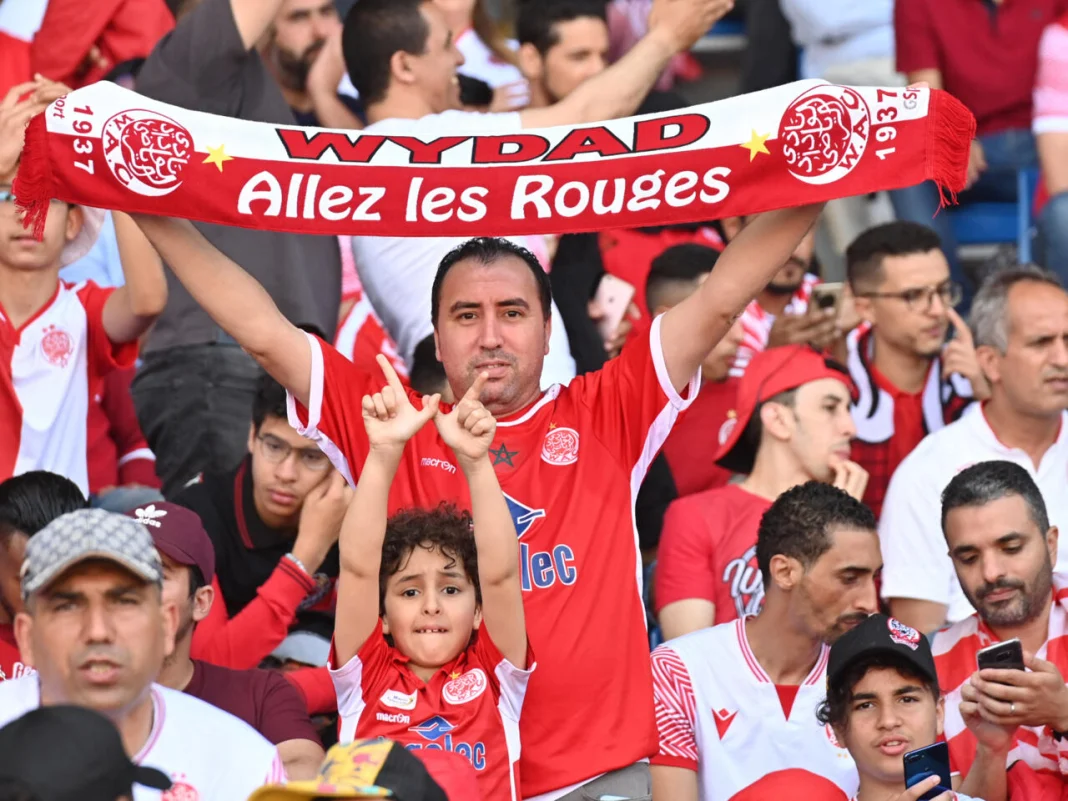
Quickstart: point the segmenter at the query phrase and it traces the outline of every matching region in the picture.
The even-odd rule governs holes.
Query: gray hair
[[[973,299],[969,320],[976,346],[989,346],[1004,354],[1007,349],[1009,326],[1007,310],[1009,292],[1016,285],[1027,281],[1041,283],[1063,290],[1061,282],[1055,273],[1035,265],[1019,265],[1005,268],[989,274]]]
[[[961,471],[947,485],[941,495],[941,521],[944,534],[948,513],[957,508],[982,507],[1001,498],[1017,496],[1024,500],[1031,520],[1043,535],[1050,527],[1047,509],[1041,491],[1028,471],[1017,464],[1002,460],[980,462]]]

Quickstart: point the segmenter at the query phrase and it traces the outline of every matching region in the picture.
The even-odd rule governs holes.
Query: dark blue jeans
[[[972,188],[959,194],[958,200],[961,205],[980,202],[1017,202],[1017,171],[1037,165],[1037,154],[1033,134],[1028,130],[1010,130],[978,137],[984,152],[987,168]],[[958,309],[964,313],[969,307],[974,290],[964,273],[957,254],[957,244],[947,213],[938,213],[940,198],[934,182],[926,182],[915,186],[892,191],[890,195],[897,218],[925,224],[934,229],[942,240],[943,249],[950,264],[952,277],[964,287],[964,297]]]
[[[235,345],[217,343],[179,347],[146,354],[131,389],[142,431],[156,456],[156,467],[164,495],[169,498],[202,471],[225,471],[237,465],[246,453],[253,400],[261,370],[241,348]]]
[[[1057,273],[1064,285],[1068,287],[1068,192],[1062,192],[1049,200],[1038,219],[1038,240],[1036,244],[1036,261],[1042,266]]]

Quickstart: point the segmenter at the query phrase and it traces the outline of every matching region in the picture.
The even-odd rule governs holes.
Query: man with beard
[[[890,481],[879,522],[880,543],[885,564],[881,590],[894,617],[924,633],[932,633],[947,623],[960,622],[975,611],[961,590],[938,525],[940,492],[957,472],[970,465],[989,460],[1009,460],[1026,469],[1040,487],[1053,524],[1068,524],[1068,494],[1064,490],[1068,469],[1068,296],[1054,275],[1036,267],[1019,267],[992,274],[976,295],[971,308],[971,323],[979,365],[991,387],[989,400],[975,405],[955,422],[927,436],[899,465]],[[1059,571],[1068,568],[1067,546],[1055,560]]]
[[[698,631],[659,646],[652,654],[655,704],[661,747],[652,760],[653,797],[682,801],[728,801],[769,772],[799,767],[833,781],[850,797],[857,789],[857,771],[849,754],[813,714],[825,691],[829,645],[877,610],[875,581],[881,562],[872,511],[843,491],[820,482],[808,482],[782,493],[763,516],[758,533],[757,557],[767,594],[762,614]]]
[[[947,692],[945,728],[953,769],[967,775],[979,744],[993,751],[1008,751],[1006,766],[1021,761],[1035,771],[1068,780],[1068,689],[1063,678],[1068,672],[1068,584],[1053,575],[1053,565],[1058,553],[1058,528],[1050,524],[1042,491],[1025,468],[1007,461],[987,461],[959,472],[942,492],[942,527],[961,588],[978,612],[935,636],[933,646],[940,684]],[[1016,638],[1022,642],[1026,670],[988,669],[976,671],[977,653],[986,646]],[[1005,798],[1004,785],[969,782],[972,793],[992,801]]]

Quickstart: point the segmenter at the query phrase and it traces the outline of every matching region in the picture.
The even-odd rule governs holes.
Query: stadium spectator
[[[548,107],[566,98],[584,82],[604,71],[608,65],[609,37],[604,0],[542,0],[522,3],[517,10],[516,35],[519,46],[517,57],[519,67],[530,86],[530,106],[536,108]]]
[[[961,419],[927,436],[902,462],[891,479],[880,519],[880,539],[885,565],[881,589],[893,616],[926,634],[967,618],[974,611],[958,582],[939,527],[939,494],[955,474],[968,465],[991,459],[1009,460],[1028,470],[1041,488],[1053,522],[1068,521],[1068,497],[1063,488],[1068,466],[1068,330],[1068,297],[1053,274],[1034,268],[1016,268],[992,274],[976,295],[970,321],[980,365],[991,386],[991,399],[970,409]],[[1057,562],[1063,568],[1068,550]]]
[[[77,486],[67,478],[44,471],[32,471],[0,482],[0,681],[17,678],[34,670],[23,662],[14,635],[14,618],[23,610],[20,575],[27,545],[31,537],[59,516],[86,507],[87,501]]]
[[[825,695],[829,645],[862,622],[877,609],[875,576],[881,564],[873,515],[868,508],[840,489],[809,481],[780,494],[761,520],[757,548],[759,567],[768,593],[761,614],[707,628],[661,645],[652,654],[655,705],[661,746],[652,763],[654,797],[681,801],[727,801],[771,771],[798,767],[831,780],[851,796],[857,788],[857,769],[842,745],[815,719],[814,709]]]
[[[941,789],[933,801],[973,801],[969,796],[953,792],[951,787],[940,788],[939,776],[930,776],[913,786],[911,796],[905,791],[904,754],[932,745],[942,736],[946,706],[930,644],[918,631],[882,614],[875,614],[837,640],[830,649],[827,671],[827,698],[818,709],[818,721],[829,725],[856,763],[860,784],[856,799],[890,799],[913,801]],[[980,747],[975,766],[1005,775],[1004,754],[989,754]],[[978,772],[965,783],[971,785],[978,776]],[[986,800],[997,796],[985,795]]]
[[[1038,73],[1034,97],[1034,114],[1033,131],[1035,135],[1043,183],[1040,202],[1044,203],[1038,220],[1040,264],[1057,273],[1063,282],[1068,281],[1068,10],[1060,19],[1046,28],[1040,44]]]
[[[741,322],[737,320],[701,365],[702,387],[700,393],[685,415],[681,416],[664,445],[663,452],[667,458],[680,497],[725,485],[733,474],[708,457],[720,448],[720,433],[736,403],[739,380],[730,376],[729,371],[742,340]],[[653,260],[645,288],[645,296],[652,316],[656,317],[677,305],[695,292],[712,271],[719,254],[715,249],[694,243],[671,246]]]
[[[299,613],[310,610],[333,614],[338,567],[337,542],[341,523],[351,494],[316,443],[297,434],[286,419],[286,391],[268,375],[260,377],[247,438],[247,458],[234,470],[208,474],[176,495],[173,501],[197,513],[213,545],[217,569],[212,587],[217,602],[194,632],[192,652],[195,658],[234,669],[254,668],[283,641]]]
[[[204,470],[228,470],[240,461],[246,449],[246,430],[259,372],[252,360],[204,314],[202,310],[168,272],[169,301],[143,347],[143,360],[132,388],[141,428],[157,458],[157,471],[166,497],[172,497],[184,484]],[[286,0],[186,0],[178,11],[179,21],[175,29],[163,38],[143,65],[136,83],[138,93],[184,108],[242,119],[294,125],[294,115],[256,47],[272,25]],[[283,314],[297,325],[311,326],[328,338],[335,332],[340,304],[340,258],[337,240],[332,238],[199,224],[198,228],[214,245],[249,270],[266,286]]]
[[[789,22],[793,39],[801,53],[799,78],[804,79],[822,79],[837,83],[864,86],[885,86],[904,85],[893,63],[894,47],[893,0],[874,0],[859,4],[844,0],[781,0],[782,12]]]
[[[792,487],[814,480],[832,483],[860,500],[868,477],[862,468],[848,460],[855,429],[849,410],[853,385],[845,370],[805,345],[780,347],[757,355],[741,380],[735,412],[720,429],[720,443],[710,458],[734,472],[747,475],[742,482],[684,497],[674,502],[667,512],[657,566],[655,597],[661,628],[668,639],[702,628],[760,613],[766,592],[759,567],[758,528],[762,517],[776,499]]]
[[[847,337],[847,365],[860,396],[852,411],[857,432],[853,445],[853,459],[868,471],[870,478],[864,500],[879,518],[890,477],[904,458],[926,436],[958,418],[972,398],[974,386],[978,386],[981,399],[989,396],[989,385],[980,371],[970,330],[953,308],[960,299],[961,289],[952,279],[936,233],[924,225],[903,221],[873,227],[859,236],[846,251],[847,273],[857,313],[868,325],[857,327]],[[955,336],[949,344],[944,344],[951,325]]]
[[[163,502],[139,507],[128,513],[147,529],[160,556],[163,573],[162,600],[166,603],[173,603],[179,612],[173,653],[165,657],[157,683],[200,699],[244,721],[277,747],[288,777],[295,780],[306,779],[315,775],[324,753],[299,692],[279,673],[266,670],[233,670],[190,658],[194,628],[207,617],[215,598],[212,585],[215,571],[215,556],[212,544],[196,513],[175,504]]]
[[[15,632],[23,657],[38,673],[0,683],[0,724],[5,724],[36,708],[64,704],[84,706],[105,714],[119,729],[128,756],[162,768],[185,794],[208,801],[227,801],[245,797],[264,782],[278,781],[286,776],[276,749],[247,725],[201,701],[152,683],[173,648],[177,618],[175,606],[161,600],[162,565],[145,527],[126,517],[101,510],[80,510],[58,517],[29,540],[22,574],[22,594],[26,610],[16,616]]]
[[[457,49],[463,57],[463,63],[457,73],[484,83],[493,91],[492,101],[488,106],[489,112],[505,112],[518,110],[529,104],[530,89],[517,63],[516,43],[508,40],[500,33],[498,24],[489,13],[486,0],[431,0],[444,15],[447,26],[453,33]],[[521,6],[516,13],[523,13]]]
[[[1068,690],[1064,679],[1068,666],[1062,644],[1068,632],[1068,590],[1052,569],[1058,555],[1058,530],[1050,521],[1044,494],[1027,469],[1008,461],[988,461],[973,465],[954,476],[942,494],[941,517],[943,531],[961,587],[977,612],[936,635],[933,644],[940,684],[948,694],[945,733],[953,769],[967,775],[974,794],[996,801],[1006,798],[1004,768],[1020,762],[1010,773],[1010,785],[1029,770],[1053,779],[1058,799],[1066,781],[1064,732],[1068,727]],[[1024,653],[1023,669],[984,669],[976,672],[977,655],[981,648],[1018,637]],[[977,769],[976,749],[999,755],[998,765]],[[1046,799],[1049,795],[1009,793],[1013,798]]]
[[[522,772],[526,799],[545,793],[575,801],[585,792],[639,796],[649,793],[648,767],[640,761],[655,752],[655,721],[648,703],[651,681],[633,510],[635,488],[678,414],[696,393],[699,367],[748,301],[783,264],[818,216],[818,206],[762,214],[734,239],[701,289],[662,316],[605,368],[543,394],[538,383],[548,342],[551,291],[539,264],[531,254],[501,239],[474,239],[446,257],[440,265],[430,305],[437,347],[455,395],[460,396],[471,386],[474,368],[491,372],[482,400],[499,421],[494,456],[520,535],[522,575],[532,642],[543,644],[524,706]],[[203,240],[188,223],[146,216],[139,223],[199,301],[293,394],[292,422],[323,444],[351,483],[367,453],[366,439],[352,412],[353,399],[381,385],[320,340],[285,322],[257,282]],[[437,434],[424,429],[408,446],[389,508],[466,501],[464,487]],[[706,6],[672,2],[671,12],[701,17]],[[581,787],[600,775],[594,788]]]

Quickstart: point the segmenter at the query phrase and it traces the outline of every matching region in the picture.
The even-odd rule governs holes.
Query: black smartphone
[[[977,664],[979,669],[1004,669],[1025,670],[1022,645],[1019,639],[1015,638],[994,644],[979,651],[977,655]]]
[[[943,793],[952,790],[948,745],[944,742],[940,742],[906,753],[903,758],[906,789],[910,788],[934,775],[939,776],[939,784],[921,796],[919,801],[929,801],[936,798]]]

